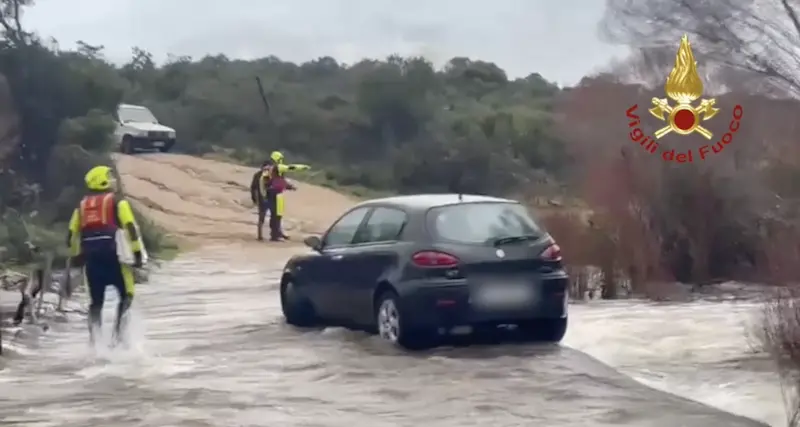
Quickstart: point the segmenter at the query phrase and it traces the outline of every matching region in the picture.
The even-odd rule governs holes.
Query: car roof
[[[450,193],[448,194],[424,194],[395,196],[369,200],[361,203],[356,207],[364,207],[376,205],[392,205],[413,210],[427,210],[435,207],[467,203],[484,203],[488,202],[503,203],[518,203],[517,201],[501,198],[479,195]]]

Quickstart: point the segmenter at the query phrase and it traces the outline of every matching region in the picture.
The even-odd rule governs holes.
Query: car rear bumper
[[[533,300],[511,308],[496,308],[480,306],[475,300],[475,288],[470,286],[467,280],[456,281],[452,280],[437,282],[424,281],[416,282],[407,282],[401,300],[406,321],[415,326],[425,327],[429,326],[440,327],[491,323],[500,324],[506,323],[511,324],[527,320],[565,318],[567,314],[567,298],[568,276],[563,272],[539,275],[536,282],[530,285],[536,296]]]

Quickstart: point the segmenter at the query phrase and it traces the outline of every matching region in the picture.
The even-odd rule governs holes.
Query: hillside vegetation
[[[19,23],[19,11],[31,2],[1,1],[0,6],[0,23],[3,29],[0,41],[0,218],[0,265],[26,264],[38,258],[28,243],[41,247],[44,252],[55,252],[62,258],[65,254],[66,223],[84,190],[83,175],[94,165],[113,165],[108,153],[114,148],[110,136],[114,126],[109,113],[122,98],[123,92],[120,88],[105,84],[99,76],[103,71],[84,53],[59,51],[44,44],[34,35],[25,31]],[[171,244],[164,240],[159,230],[144,218],[139,218],[146,244],[154,253]]]
[[[251,61],[231,60],[221,54],[193,61],[188,58],[175,58],[158,68],[148,53],[135,49],[133,60],[121,69],[118,84],[125,86],[127,101],[149,105],[158,116],[178,130],[180,149],[192,154],[220,152],[252,165],[262,162],[271,150],[282,149],[290,160],[309,162],[324,173],[324,178],[345,185],[356,185],[395,192],[444,191],[458,184],[469,192],[504,192],[525,187],[528,183],[553,184],[568,162],[564,146],[553,133],[552,103],[560,88],[535,73],[524,79],[510,80],[496,64],[456,57],[440,72],[423,58],[390,57],[383,61],[369,60],[345,66],[329,56],[298,65],[272,57]],[[256,76],[261,80],[265,97],[259,93]]]

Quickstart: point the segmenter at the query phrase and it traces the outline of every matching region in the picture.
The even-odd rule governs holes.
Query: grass
[[[308,171],[298,172],[290,172],[289,178],[299,181],[331,189],[340,193],[354,197],[358,199],[368,199],[392,196],[396,193],[371,189],[363,186],[353,185],[343,185],[330,178],[328,170],[322,169],[313,169]],[[216,151],[202,156],[205,159],[257,168],[257,165],[243,161],[231,154],[221,151]]]
[[[44,260],[44,254],[54,254],[54,268],[60,268],[65,264],[69,251],[65,244],[67,223],[45,223],[26,215],[7,215],[0,225],[0,268],[8,268],[24,273],[41,266]],[[162,229],[137,212],[143,241],[154,259],[167,261],[176,258],[180,252],[180,248]],[[40,248],[40,254],[32,253],[25,244],[29,240]]]
[[[331,177],[336,175],[323,168],[319,169],[313,167],[308,171],[290,173],[289,178],[299,181],[331,189],[340,193],[362,200],[394,196],[397,192],[385,190],[378,190],[358,185],[343,185]],[[558,197],[560,203],[556,205],[548,204],[543,197],[532,198],[524,196],[513,196],[512,198],[518,199],[541,215],[545,216],[567,212],[578,212],[585,217],[589,211],[584,202],[579,199],[564,197]],[[251,161],[244,161],[232,150],[221,149],[203,155],[201,158],[233,164],[256,168],[259,166]],[[247,158],[259,158],[251,156]]]
[[[297,173],[292,177],[299,181],[308,183],[331,189],[343,194],[353,196],[359,199],[371,199],[375,198],[388,197],[397,194],[392,192],[372,189],[363,186],[353,185],[342,185],[329,178],[326,170],[311,170]]]
[[[162,248],[153,255],[156,260],[163,261],[171,261],[175,259],[179,256],[182,251],[178,245],[174,245],[176,246]]]

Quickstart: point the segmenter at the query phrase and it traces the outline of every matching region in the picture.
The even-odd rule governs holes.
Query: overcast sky
[[[223,53],[229,57],[248,58],[276,55],[282,59],[300,62],[327,55],[346,63],[353,63],[365,57],[384,57],[390,54],[423,55],[439,65],[455,55],[496,62],[513,78],[536,72],[562,84],[572,84],[624,52],[621,48],[605,45],[597,39],[596,25],[602,14],[605,2],[600,0],[204,0],[38,0],[25,17],[26,26],[44,36],[55,37],[64,48],[72,47],[77,40],[106,46],[106,57],[116,62],[128,60],[132,46],[144,47],[162,61],[168,53],[201,57],[206,54]]]

